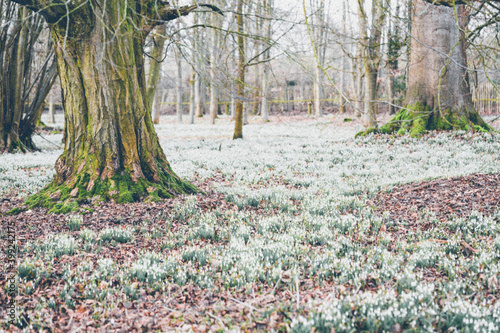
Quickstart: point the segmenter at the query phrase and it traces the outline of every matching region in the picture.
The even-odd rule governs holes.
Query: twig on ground
[[[209,312],[204,312],[207,314],[211,317],[219,321],[222,326],[225,327],[225,325],[221,318],[212,314]]]

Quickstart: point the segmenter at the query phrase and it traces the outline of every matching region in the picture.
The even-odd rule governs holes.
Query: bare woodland
[[[151,331],[404,332],[408,331],[499,332],[500,173],[500,0],[209,0],[205,3],[147,0],[0,0],[0,221],[5,273],[0,278],[0,328],[9,331]]]

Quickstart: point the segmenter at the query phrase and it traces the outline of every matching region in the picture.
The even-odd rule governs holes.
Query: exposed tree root
[[[136,181],[132,180],[130,172],[126,171],[115,175],[109,178],[92,180],[88,172],[83,172],[73,177],[76,181],[59,184],[55,180],[38,193],[28,198],[25,203],[29,208],[40,207],[48,208],[50,213],[60,213],[64,214],[79,209],[79,204],[84,203],[100,201],[113,201],[117,203],[126,203],[144,201],[148,202],[159,201],[163,198],[170,198],[177,194],[188,194],[202,192],[197,187],[187,182],[182,180],[171,170],[162,169],[159,175],[161,180],[157,182],[151,181],[145,178],[140,178]]]

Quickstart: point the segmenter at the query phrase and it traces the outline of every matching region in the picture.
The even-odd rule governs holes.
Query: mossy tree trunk
[[[132,202],[146,199],[155,201],[161,197],[169,197],[177,193],[189,193],[197,191],[195,187],[180,179],[172,170],[161,147],[153,126],[145,76],[143,47],[146,36],[156,25],[189,13],[199,6],[187,6],[171,9],[166,2],[157,3],[167,7],[155,7],[155,2],[122,0],[103,1],[97,4],[84,1],[72,3],[66,15],[67,7],[55,2],[50,6],[29,0],[18,0],[22,4],[39,9],[48,22],[55,46],[63,97],[65,117],[65,145],[63,153],[56,162],[56,175],[52,183],[38,194],[26,200],[30,206],[52,207],[54,212],[63,212],[76,207],[78,202],[93,198],[105,200],[113,199],[117,202]]]
[[[365,132],[376,131],[386,133],[396,132],[400,134],[409,132],[413,136],[418,136],[429,130],[452,130],[457,129],[483,131],[492,130],[482,119],[474,108],[467,70],[466,43],[464,34],[466,18],[466,10],[463,5],[452,7],[443,5],[438,6],[422,0],[414,0],[412,9],[411,50],[408,81],[405,103],[406,107],[393,117],[390,122],[379,129],[373,128]]]

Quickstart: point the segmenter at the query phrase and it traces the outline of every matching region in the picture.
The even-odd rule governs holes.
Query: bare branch
[[[155,11],[154,9],[148,16],[149,18],[146,23],[144,30],[146,34],[150,32],[155,26],[161,25],[168,21],[176,19],[182,16],[186,16],[195,10],[201,7],[206,7],[210,9],[214,12],[223,15],[223,12],[217,7],[213,5],[209,4],[198,4],[183,6],[175,8],[171,8],[168,2],[159,1],[154,4]]]
[[[159,8],[156,14],[158,19],[156,25],[163,24],[164,22],[173,20],[182,16],[186,16],[196,9],[202,7],[206,7],[217,13],[223,16],[223,12],[217,7],[213,5],[207,4],[193,4],[195,5],[182,6],[178,8],[171,8],[167,7]]]
[[[443,6],[452,7],[456,5],[467,5],[471,3],[473,1],[469,0],[423,0],[431,4],[439,6],[441,5]],[[487,0],[483,2],[486,3],[491,3],[495,2],[500,3],[500,0]]]

